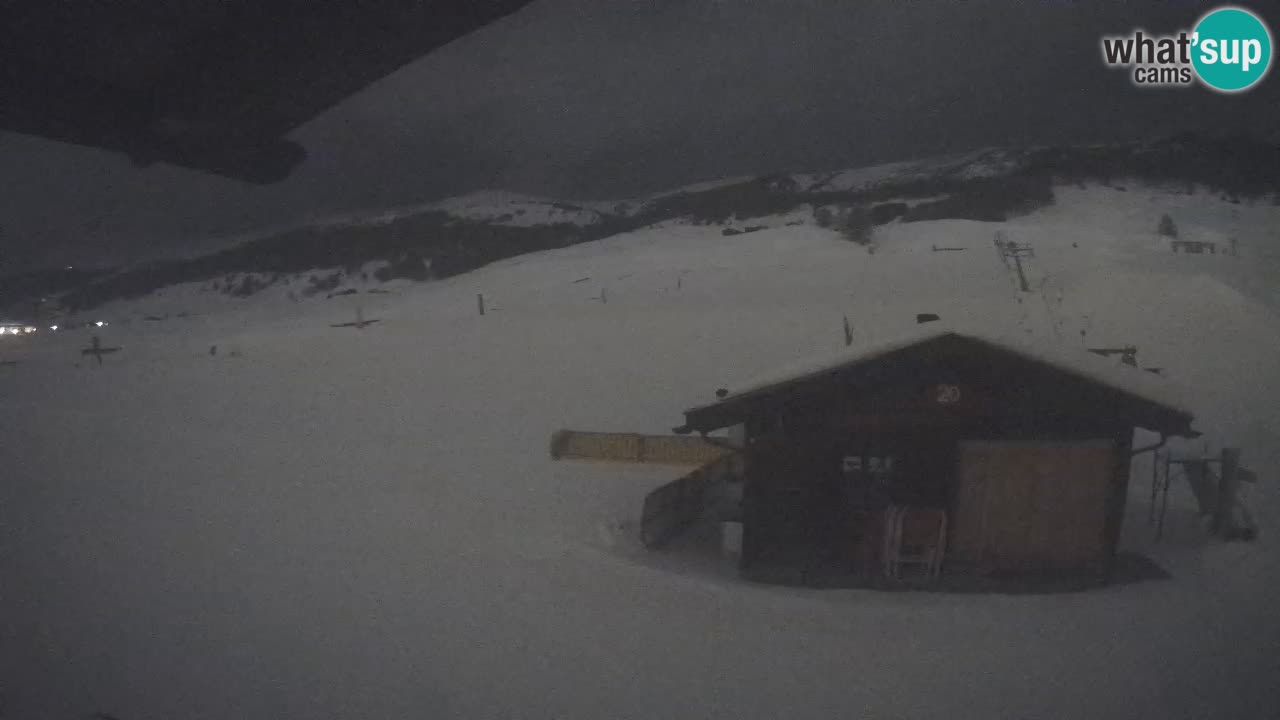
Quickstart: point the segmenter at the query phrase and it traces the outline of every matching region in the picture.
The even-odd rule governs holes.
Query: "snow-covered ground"
[[[281,287],[241,301],[191,286],[99,309],[104,344],[124,348],[98,368],[78,355],[90,332],[48,333],[1,348],[0,413],[0,718],[75,718],[102,711],[125,720],[171,718],[1275,718],[1280,712],[1280,550],[1274,529],[1280,521],[1280,306],[1268,292],[1280,279],[1267,259],[1280,209],[1133,188],[1059,188],[1057,205],[1011,223],[933,222],[879,227],[874,254],[813,226],[785,226],[734,236],[673,223],[594,243],[510,259],[439,283],[387,285],[388,292],[290,301]],[[982,596],[782,589],[640,555],[633,525],[644,494],[680,470],[551,462],[546,441],[558,427],[662,433],[682,421],[681,411],[763,372],[841,348],[845,314],[860,344],[909,330],[918,312],[938,312],[944,321],[1073,346],[1138,345],[1140,365],[1161,367],[1197,414],[1209,449],[1238,444],[1260,480],[1246,494],[1262,530],[1256,543],[1207,542],[1193,516],[1189,488],[1174,487],[1168,537],[1154,545],[1146,521],[1146,458],[1138,460],[1125,543],[1169,569],[1173,578],[1070,595]],[[1151,232],[1166,211],[1188,229],[1238,238],[1240,256],[1175,255]],[[1034,292],[1022,294],[992,244],[997,230],[1036,249],[1024,268]],[[353,320],[356,306],[378,323],[362,330],[329,326]]]

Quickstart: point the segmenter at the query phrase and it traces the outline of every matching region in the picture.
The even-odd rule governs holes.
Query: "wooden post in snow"
[[[82,355],[91,355],[95,357],[99,366],[103,365],[103,355],[117,352],[121,349],[118,347],[103,347],[99,336],[95,335],[92,338],[91,348],[81,350]]]
[[[1223,537],[1227,536],[1232,529],[1235,503],[1237,478],[1239,466],[1240,448],[1223,448],[1221,456],[1220,475],[1213,527],[1214,534]]]
[[[1158,448],[1152,453],[1152,467],[1150,497],[1149,508],[1149,525],[1154,525],[1156,517],[1156,507],[1158,484],[1158,472],[1160,456],[1160,452]]]
[[[480,317],[486,315],[484,298],[482,293],[478,293],[476,297],[477,297],[477,304]]]
[[[845,346],[848,347],[852,345],[852,340],[853,338],[850,325],[847,316],[843,316],[843,327]]]
[[[1005,237],[1003,231],[996,231],[994,238],[994,243],[998,257],[1007,269],[1008,265],[1008,254],[1005,247]]]

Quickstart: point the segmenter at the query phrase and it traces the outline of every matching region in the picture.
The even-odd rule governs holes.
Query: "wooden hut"
[[[706,433],[740,424],[746,432],[741,568],[748,578],[781,568],[843,567],[856,575],[881,576],[885,559],[886,511],[925,512],[944,519],[943,564],[947,573],[991,574],[1068,573],[1105,577],[1115,555],[1127,492],[1134,428],[1143,427],[1167,436],[1193,436],[1191,414],[1178,406],[1159,378],[1077,349],[1043,347],[937,330],[854,354],[846,353],[785,372],[687,411],[678,433]]]

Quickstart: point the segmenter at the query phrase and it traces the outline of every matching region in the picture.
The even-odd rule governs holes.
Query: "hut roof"
[[[1128,408],[1137,425],[1172,435],[1195,435],[1189,426],[1194,417],[1174,387],[1164,378],[1089,352],[1056,344],[989,334],[979,331],[924,327],[907,334],[858,348],[847,348],[827,356],[812,358],[747,381],[716,402],[693,407],[685,411],[686,423],[677,432],[706,432],[741,422],[759,404],[798,387],[833,381],[851,381],[872,368],[911,354],[928,354],[943,347],[960,345],[981,351],[1020,358],[1052,369],[1063,375],[1103,388]]]

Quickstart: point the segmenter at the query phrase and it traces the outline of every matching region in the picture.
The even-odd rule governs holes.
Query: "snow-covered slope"
[[[486,191],[468,194],[424,205],[408,207],[359,217],[358,221],[387,221],[431,210],[445,211],[455,218],[490,222],[501,225],[526,226],[565,223],[577,225],[589,225],[599,222],[612,207],[612,203],[569,202],[499,191]]]
[[[820,174],[788,174],[718,179],[648,196],[620,201],[569,202],[496,191],[477,192],[445,200],[329,217],[200,244],[221,251],[71,277],[45,271],[0,279],[0,309],[30,315],[32,300],[52,296],[46,307],[95,308],[111,300],[137,298],[181,283],[204,282],[234,296],[248,296],[284,281],[381,264],[377,279],[430,280],[466,272],[503,258],[597,240],[642,229],[691,225],[721,225],[726,234],[813,222],[820,216],[839,224],[852,216],[872,225],[952,219],[1002,221],[1046,208],[1053,200],[1051,185],[1084,188],[1095,182],[1121,193],[1150,182],[1200,201],[1211,200],[1217,214],[1255,202],[1273,200],[1280,183],[1280,146],[1249,140],[1178,136],[1148,142],[1113,145],[984,149],[959,155]],[[1194,219],[1182,227],[1186,239],[1231,242],[1220,230],[1236,221],[1207,219],[1207,223]],[[1132,201],[1120,205],[1141,216],[1145,211]],[[256,275],[252,286],[244,285],[245,275]]]
[[[968,179],[991,177],[1009,174],[1025,164],[1025,158],[1021,153],[1000,149],[985,149],[977,151],[942,157],[892,163],[882,165],[825,173],[805,173],[792,176],[800,186],[810,191],[850,191],[865,190],[887,183],[953,177]]]
[[[445,212],[453,218],[494,223],[498,225],[521,226],[562,223],[587,225],[599,222],[604,212],[609,211],[613,203],[597,203],[582,201],[564,201],[504,191],[479,191],[432,202],[415,204],[374,211],[347,214],[316,219],[303,225],[307,227],[330,227],[379,225],[435,211]]]
[[[1276,469],[1280,467],[1280,329],[1266,256],[1280,208],[1151,190],[1059,187],[1055,206],[1005,224],[947,220],[878,227],[874,254],[815,226],[770,222],[767,229],[727,238],[719,228],[674,223],[567,248],[515,257],[439,282],[382,285],[386,292],[291,300],[283,286],[242,300],[190,287],[94,310],[112,324],[93,332],[122,350],[97,368],[79,354],[91,331],[49,333],[1,348],[0,409],[0,713],[6,718],[82,717],[97,710],[125,718],[455,717],[460,718],[999,718],[1267,718],[1276,705],[1280,637],[1272,599],[1280,586]],[[1144,483],[1135,483],[1125,544],[1153,556],[1174,578],[1076,595],[1012,597],[793,590],[743,584],[727,573],[637,551],[634,522],[642,495],[679,471],[551,462],[545,447],[558,427],[661,432],[680,422],[680,411],[769,370],[841,348],[846,314],[860,344],[901,333],[920,311],[939,313],[945,321],[1069,347],[1137,344],[1140,365],[1157,366],[1184,391],[1211,448],[1238,444],[1261,479],[1248,498],[1264,531],[1255,544],[1207,544],[1188,511],[1189,491],[1175,487],[1169,541],[1151,546]],[[1152,231],[1161,214],[1239,241],[1239,255],[1174,255]],[[1024,293],[993,247],[995,232],[1036,249],[1023,270],[1033,291]],[[357,307],[377,323],[362,330],[330,327],[353,319]]]

